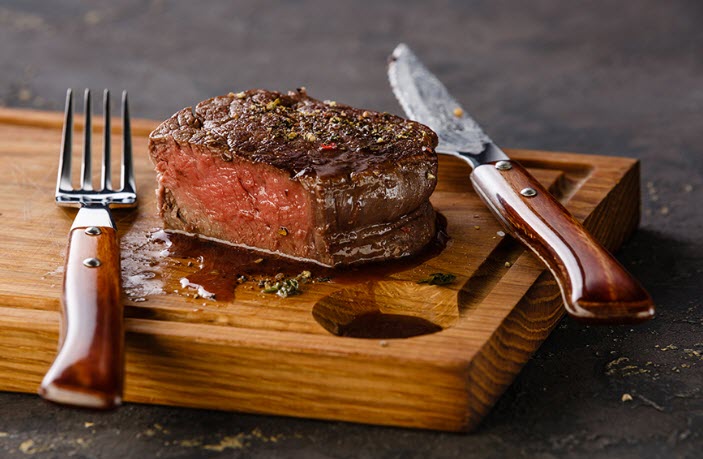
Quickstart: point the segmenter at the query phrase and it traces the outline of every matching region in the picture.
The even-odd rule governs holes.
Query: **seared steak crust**
[[[156,129],[151,138],[172,134],[180,141],[203,145],[222,155],[223,160],[228,161],[233,153],[254,162],[269,164],[297,175],[330,176],[353,173],[358,174],[368,170],[389,167],[400,161],[422,158],[429,161],[433,159],[437,138],[435,133],[425,126],[390,114],[357,109],[330,101],[323,102],[309,97],[303,89],[288,94],[256,89],[212,98],[197,104],[193,114],[188,107]]]
[[[311,98],[302,90],[285,94],[261,89],[212,98],[178,112],[151,133],[149,147],[159,178],[159,209],[166,226],[294,256],[312,259],[327,265],[346,264],[407,255],[417,252],[433,237],[435,216],[428,200],[436,184],[436,135],[426,126],[385,113],[378,113]],[[232,201],[228,202],[227,189],[232,187]]]

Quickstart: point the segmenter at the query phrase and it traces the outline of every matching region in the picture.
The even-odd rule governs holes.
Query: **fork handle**
[[[500,161],[481,165],[475,168],[470,177],[475,189],[512,236],[518,239],[546,263],[560,286],[567,313],[573,318],[592,323],[625,323],[640,322],[651,318],[654,313],[654,306],[648,294],[624,267],[533,177],[515,161]]]
[[[62,298],[63,312],[58,354],[42,382],[39,391],[43,398],[57,403],[96,409],[111,409],[121,404],[124,378],[124,340],[123,307],[120,296],[120,255],[118,237],[115,229],[110,227],[79,227],[71,229],[66,260]]]

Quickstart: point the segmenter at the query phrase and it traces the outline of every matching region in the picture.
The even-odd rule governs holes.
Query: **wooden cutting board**
[[[246,282],[234,290],[234,299],[219,302],[195,297],[187,287],[157,295],[141,290],[134,280],[169,282],[198,268],[169,260],[149,260],[153,252],[138,252],[149,244],[158,244],[150,234],[159,227],[154,201],[155,176],[146,155],[147,137],[156,122],[135,119],[133,123],[135,163],[140,203],[137,211],[115,213],[122,239],[124,283],[133,289],[125,292],[127,340],[126,401],[457,431],[474,429],[563,315],[558,287],[543,266],[512,239],[498,234],[501,228],[471,189],[468,166],[441,156],[437,189],[432,198],[433,205],[446,217],[450,240],[443,252],[371,278],[363,269],[341,281],[306,284],[302,295],[284,298],[262,293],[259,287]],[[35,392],[57,349],[62,269],[67,235],[75,211],[55,207],[53,200],[62,114],[0,108],[0,247],[0,390]],[[510,149],[509,154],[529,168],[608,249],[617,249],[636,227],[639,217],[639,167],[632,159]],[[398,339],[377,330],[367,339],[334,335],[358,317],[379,312],[421,318],[444,328],[434,333]],[[416,283],[434,272],[453,273],[457,280],[447,287]],[[171,266],[148,277],[152,265]],[[114,128],[114,151],[119,151],[119,128]],[[73,153],[80,153],[80,138],[77,134]],[[100,151],[100,134],[95,136],[94,151]]]

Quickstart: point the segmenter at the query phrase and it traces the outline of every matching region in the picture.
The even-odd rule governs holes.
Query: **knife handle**
[[[121,279],[119,242],[115,229],[108,227],[79,227],[71,230],[66,260],[62,298],[63,312],[58,354],[42,382],[39,391],[43,398],[56,403],[98,409],[111,409],[121,404],[124,378],[124,331],[120,284]]]
[[[574,318],[588,323],[633,323],[650,319],[654,314],[654,305],[649,295],[624,267],[533,177],[515,161],[497,161],[477,166],[470,176],[476,191],[511,235],[520,241],[546,263],[560,287],[567,313]]]

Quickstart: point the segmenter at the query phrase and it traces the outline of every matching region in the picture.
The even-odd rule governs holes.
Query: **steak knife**
[[[650,319],[654,314],[654,305],[649,295],[632,275],[521,165],[507,156],[482,130],[449,93],[442,83],[426,68],[407,45],[399,44],[390,58],[388,74],[392,89],[408,117],[433,129],[439,137],[438,153],[453,155],[466,161],[472,168],[470,178],[476,192],[510,235],[514,237],[541,259],[552,273],[559,285],[567,313],[574,318],[589,323],[633,323]]]

